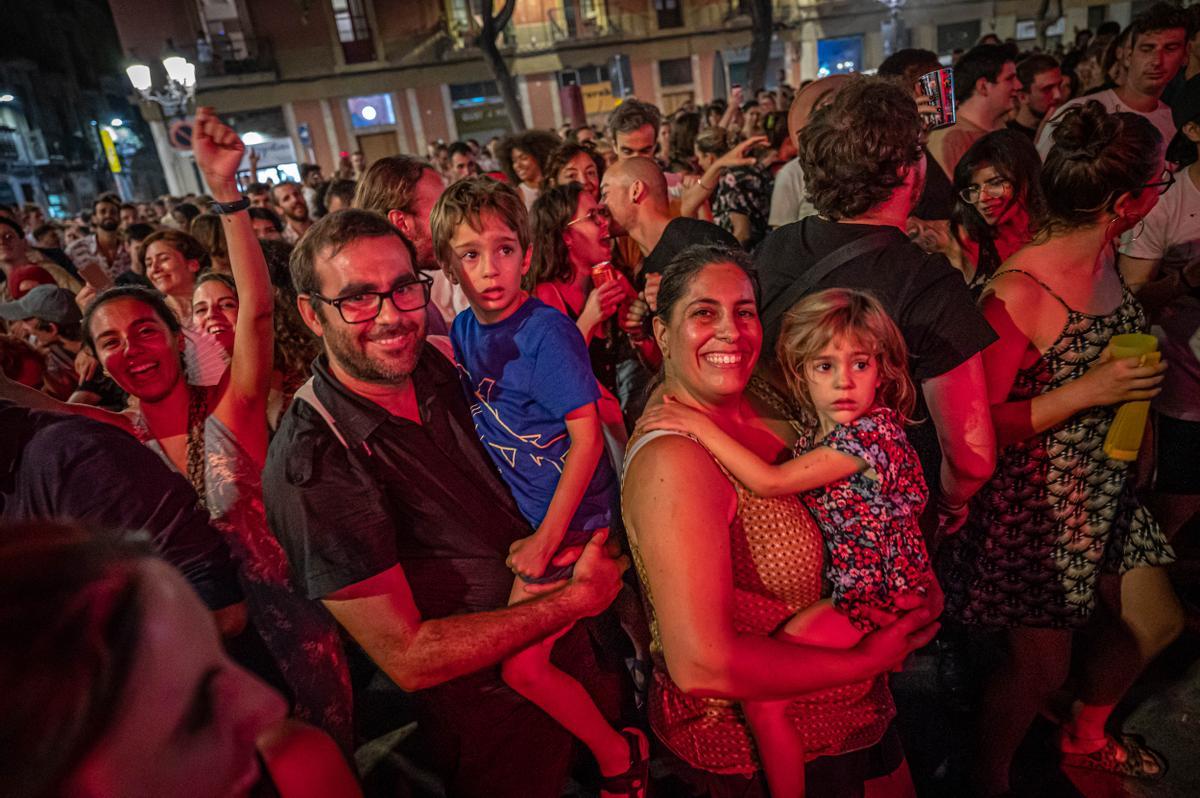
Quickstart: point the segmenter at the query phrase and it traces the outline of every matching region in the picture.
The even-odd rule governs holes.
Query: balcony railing
[[[268,38],[218,35],[207,41],[198,41],[189,47],[178,48],[197,68],[197,78],[206,78],[277,71],[272,43]]]

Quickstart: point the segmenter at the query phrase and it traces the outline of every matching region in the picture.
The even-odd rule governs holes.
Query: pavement
[[[1039,717],[1015,759],[1012,794],[1021,798],[1200,798],[1200,614],[1194,604],[1190,611],[1188,629],[1145,671],[1116,710],[1110,727],[1145,736],[1148,745],[1163,754],[1170,766],[1162,780],[1151,782],[1123,779],[1090,771],[1060,768],[1051,745],[1055,727]],[[969,694],[956,702],[944,690],[938,675],[938,658],[934,649],[917,654],[903,673],[892,678],[901,733],[921,798],[969,798],[971,794],[962,777],[969,754],[966,747],[973,735],[973,702]],[[987,661],[995,653],[979,649],[976,641],[973,659]]]

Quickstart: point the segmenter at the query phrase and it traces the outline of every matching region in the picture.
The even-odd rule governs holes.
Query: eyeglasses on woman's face
[[[611,216],[607,208],[602,206],[598,206],[590,209],[582,216],[567,222],[565,226],[569,227],[586,220],[598,226],[610,222]]]
[[[1012,188],[1012,183],[1005,178],[997,176],[985,181],[981,184],[972,184],[959,192],[959,196],[967,203],[974,204],[980,200],[981,196],[985,197],[998,198],[1003,196]]]
[[[1159,195],[1163,195],[1177,181],[1174,174],[1169,168],[1164,170],[1158,181],[1143,184],[1142,189],[1155,189]]]
[[[329,298],[313,293],[311,296],[336,308],[344,322],[351,324],[362,324],[373,320],[380,314],[384,298],[390,298],[397,311],[404,312],[415,311],[426,307],[430,299],[432,278],[422,274],[412,279],[401,282],[388,291],[378,292],[363,291],[341,297]]]

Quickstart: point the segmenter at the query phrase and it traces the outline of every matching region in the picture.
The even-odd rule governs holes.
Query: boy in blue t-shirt
[[[457,181],[442,194],[431,215],[431,235],[439,263],[451,282],[461,287],[471,307],[457,316],[450,331],[454,353],[479,436],[535,533],[512,544],[507,564],[517,574],[509,604],[531,598],[525,584],[553,582],[570,577],[577,554],[594,534],[607,534],[618,491],[617,479],[605,455],[602,428],[596,403],[600,393],[583,338],[571,318],[523,292],[521,282],[528,269],[528,215],[521,197],[509,186],[484,176]],[[544,710],[591,749],[604,776],[603,794],[644,795],[648,754],[647,737],[637,729],[614,730],[579,683],[549,662],[556,635],[505,660],[500,672],[508,685]]]

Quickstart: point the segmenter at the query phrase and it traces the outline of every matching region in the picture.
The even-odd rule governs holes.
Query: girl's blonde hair
[[[907,347],[899,329],[876,299],[867,293],[851,289],[833,288],[810,294],[798,302],[785,314],[777,347],[777,354],[793,396],[810,423],[816,423],[817,418],[805,375],[805,364],[814,359],[835,339],[842,337],[855,341],[878,358],[880,384],[876,394],[876,403],[896,411],[908,423],[916,403],[915,389],[908,372]]]

